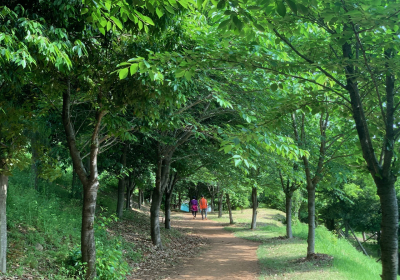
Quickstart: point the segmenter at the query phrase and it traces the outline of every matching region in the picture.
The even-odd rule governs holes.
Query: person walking
[[[199,199],[200,205],[200,209],[202,217],[202,220],[204,220],[204,215],[206,220],[207,220],[207,211],[208,205],[207,201],[204,197],[204,195],[202,195],[200,201]]]
[[[195,196],[194,196],[190,202],[191,206],[192,216],[193,214],[193,219],[197,218],[196,217],[196,216],[198,209],[198,203]]]

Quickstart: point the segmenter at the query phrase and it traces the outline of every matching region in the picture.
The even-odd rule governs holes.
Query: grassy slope
[[[364,256],[361,252],[357,251],[348,241],[337,238],[323,227],[318,227],[316,231],[316,252],[326,254],[334,258],[332,259],[328,258],[311,262],[304,261],[307,248],[306,240],[307,236],[307,225],[299,223],[293,226],[294,239],[290,240],[281,238],[285,235],[285,226],[279,221],[283,219],[284,213],[277,210],[267,209],[259,209],[258,214],[258,229],[253,231],[249,230],[251,218],[251,209],[246,209],[242,214],[240,210],[233,213],[236,224],[232,226],[227,226],[226,229],[235,232],[236,236],[256,241],[262,242],[257,252],[259,259],[262,272],[261,279],[342,279],[361,280],[378,279],[381,272],[381,263],[376,263],[375,259]],[[215,214],[209,216],[213,219],[225,223],[230,223],[227,214],[222,218],[216,218]]]
[[[29,172],[16,171],[9,184],[7,204],[8,250],[7,264],[8,278],[0,274],[0,279],[46,279],[77,279],[72,276],[73,270],[67,265],[68,261],[74,253],[79,252],[82,202],[77,199],[71,199],[69,192],[70,176],[66,176],[51,183],[44,183],[41,187],[41,192],[37,192],[30,184]],[[116,207],[116,186],[108,186],[104,184],[100,187],[98,199],[98,208],[96,212],[96,222],[100,225],[99,221],[105,222],[107,228],[103,227],[96,231],[96,245],[98,268],[103,266],[103,272],[109,272],[108,276],[104,273],[100,279],[126,279],[118,276],[116,271],[123,269],[128,269],[131,275],[143,275],[142,271],[147,271],[154,274],[172,263],[177,262],[176,258],[183,256],[188,248],[195,247],[203,242],[200,238],[175,229],[168,230],[160,229],[165,249],[162,256],[152,247],[150,236],[148,207],[143,207],[143,210],[125,211],[122,221],[114,222],[110,217]],[[109,266],[114,258],[114,268]]]

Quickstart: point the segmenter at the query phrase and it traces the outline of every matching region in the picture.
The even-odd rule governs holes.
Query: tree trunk
[[[181,210],[181,202],[182,204],[181,196],[181,192],[179,192],[178,195],[178,209]]]
[[[152,193],[152,201],[150,209],[150,214],[151,232],[151,236],[152,242],[154,246],[162,247],[160,232],[159,215],[161,202],[162,200],[162,195],[160,195],[158,191],[154,190]]]
[[[167,186],[165,189],[165,229],[169,229],[171,228],[170,224],[171,214],[171,199],[172,195],[175,185],[178,180],[178,172],[175,172],[177,173],[171,175],[168,182]]]
[[[117,209],[116,213],[118,218],[121,219],[123,215],[124,198],[124,194],[126,181],[126,176],[127,175],[123,174],[124,170],[121,171],[123,172],[119,175],[122,176],[119,178],[118,187],[118,192]],[[122,152],[121,159],[122,169],[124,169],[125,169],[126,165],[128,147],[128,143],[124,143],[124,146]]]
[[[315,255],[315,188],[311,186],[312,187],[307,187],[308,197],[308,234],[307,245],[308,243],[307,250],[307,257],[308,259],[312,258],[313,255]]]
[[[66,135],[68,146],[73,163],[73,165],[81,182],[82,182],[84,195],[83,199],[82,218],[81,243],[82,260],[86,265],[86,272],[85,279],[92,279],[96,278],[96,252],[95,248],[94,223],[98,186],[99,188],[97,160],[99,149],[99,141],[98,136],[102,118],[106,115],[107,111],[100,109],[96,111],[94,126],[91,137],[89,165],[88,170],[85,169],[80,152],[76,144],[75,130],[74,129],[71,121],[70,102],[70,81],[68,78],[68,88],[63,94],[63,99],[62,120]],[[101,104],[98,105],[101,108]]]
[[[348,238],[349,236],[349,226],[348,221],[346,218],[344,221],[345,229],[344,234],[345,238]]]
[[[223,202],[222,204],[223,194],[225,192],[221,191],[218,203],[218,208],[219,212],[218,214],[218,218],[221,218],[222,216],[222,210]]]
[[[7,243],[7,225],[6,206],[7,194],[8,180],[8,176],[0,173],[0,270],[2,273],[6,273],[6,263]]]
[[[32,139],[31,138],[32,154],[32,162],[33,180],[33,184],[35,189],[38,190],[38,168],[39,160],[38,141],[39,133],[37,132],[33,132]]]
[[[286,201],[285,208],[286,206],[286,233],[288,239],[293,238],[292,231],[292,202],[293,192],[287,192],[289,193],[285,193]]]
[[[84,194],[82,216],[81,246],[82,254],[82,262],[87,263],[87,267],[86,279],[92,279],[96,277],[96,251],[95,247],[94,224],[95,212],[96,206],[97,194],[99,183],[97,179],[94,181],[90,182],[90,184],[84,187]]]
[[[234,224],[233,218],[232,216],[232,212],[230,200],[229,195],[230,194],[226,193],[226,199],[227,207],[229,212],[230,224]]]
[[[208,185],[208,189],[211,197],[211,201],[210,205],[211,211],[209,212],[213,212],[214,211],[215,203],[215,195],[216,191],[215,190],[215,186],[210,185],[209,187]]]
[[[129,179],[127,183],[126,184],[126,210],[131,209],[131,201],[133,192],[136,186],[136,184],[132,173],[129,174]],[[140,210],[140,207],[139,208]]]
[[[393,179],[386,182],[382,182],[382,185],[378,185],[378,194],[380,198],[382,213],[380,244],[381,252],[382,270],[383,272],[382,279],[397,279],[398,267],[398,209],[396,193],[394,185],[396,179]]]
[[[158,146],[158,156],[156,176],[156,187],[152,191],[152,201],[150,210],[151,230],[151,236],[153,245],[162,248],[161,238],[160,234],[159,215],[160,207],[162,199],[164,192],[167,187],[169,182],[169,178],[171,159],[173,151],[168,155],[163,155],[160,151],[160,146]]]
[[[367,241],[366,240],[366,233],[364,231],[362,232],[363,242]]]
[[[382,211],[381,233],[382,272],[381,279],[386,280],[397,279],[398,261],[397,255],[398,249],[398,212],[396,194],[394,187],[396,179],[393,175],[392,167],[395,148],[394,147],[395,142],[394,119],[395,109],[397,105],[394,99],[395,93],[395,77],[392,66],[390,63],[393,57],[397,56],[397,51],[390,48],[384,50],[384,55],[387,60],[385,64],[386,69],[385,78],[385,87],[386,99],[383,103],[379,100],[385,132],[384,141],[381,153],[380,160],[376,156],[376,151],[369,129],[368,121],[364,111],[363,101],[360,93],[355,74],[356,68],[352,64],[351,59],[354,53],[351,43],[345,42],[342,46],[343,58],[349,58],[348,63],[345,67],[346,83],[346,88],[350,96],[351,106],[356,128],[364,158],[371,175],[377,187]],[[351,26],[344,24],[344,30],[353,31]]]
[[[335,229],[335,220],[333,219],[328,219],[325,221],[326,227],[329,231],[334,231]]]
[[[166,191],[165,194],[165,229],[170,229],[171,227],[170,223],[171,215],[171,211],[170,207],[171,203],[170,204],[171,196],[172,192]]]
[[[143,190],[139,189],[138,196],[138,209],[141,209],[142,199],[142,194],[143,196],[142,192],[142,191]]]
[[[258,188],[254,187],[252,189],[252,219],[251,228],[252,230],[256,229],[257,211],[258,204],[257,197],[257,189]]]

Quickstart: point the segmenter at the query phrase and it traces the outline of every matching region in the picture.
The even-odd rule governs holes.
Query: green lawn
[[[380,279],[381,267],[381,263],[376,263],[375,259],[365,256],[351,245],[347,240],[339,239],[323,227],[318,227],[316,231],[316,253],[325,254],[322,258],[309,262],[304,259],[306,254],[307,246],[306,240],[307,236],[307,225],[298,223],[293,226],[293,232],[296,237],[290,240],[285,238],[285,226],[280,222],[284,216],[284,213],[277,210],[267,209],[258,209],[257,229],[253,231],[249,229],[251,218],[251,209],[247,209],[243,211],[234,211],[233,214],[235,225],[226,225],[225,229],[234,232],[236,236],[247,239],[261,242],[257,252],[261,268],[261,274],[260,279],[346,279],[357,280]],[[217,218],[216,213],[212,213],[209,218],[224,223],[229,223],[229,217],[225,213],[222,218]]]

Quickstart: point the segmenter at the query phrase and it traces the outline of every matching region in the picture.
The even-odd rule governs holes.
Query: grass
[[[79,279],[73,270],[80,267],[71,265],[79,261],[82,202],[78,199],[71,199],[71,174],[67,174],[53,182],[40,181],[39,192],[33,188],[31,170],[16,171],[9,179],[7,206],[7,221],[8,235],[7,276],[18,279],[23,278],[64,280],[69,279]],[[152,247],[151,242],[149,224],[148,207],[143,207],[144,211],[125,211],[122,220],[115,221],[114,215],[116,207],[116,180],[112,181],[102,181],[98,196],[95,225],[97,269],[100,280],[126,279],[125,274],[134,272],[138,268],[138,264],[145,261],[149,251]],[[185,234],[176,229],[166,230],[161,227],[161,234],[163,242],[167,247],[183,237]],[[2,280],[4,275],[0,275]]]
[[[71,199],[69,187],[72,177],[69,173],[53,182],[40,182],[39,191],[34,189],[31,183],[31,177],[30,170],[15,170],[9,181],[7,204],[8,247],[7,264],[8,276],[15,276],[24,277],[31,274],[38,279],[75,279],[74,270],[68,263],[74,258],[73,264],[79,259],[80,249],[81,213],[82,202],[78,199]],[[108,269],[119,270],[123,267],[127,270],[129,265],[123,259],[131,259],[135,261],[141,258],[140,252],[135,252],[133,245],[126,242],[118,235],[110,236],[105,227],[96,226],[96,246],[98,267],[103,266],[103,273]],[[111,213],[103,210],[99,207],[97,214],[97,220],[101,219],[101,224],[112,226],[112,219],[109,218]],[[99,200],[102,205],[110,203],[108,197],[104,195]],[[99,279],[118,279],[106,276]],[[112,266],[110,259],[119,264]],[[126,252],[122,258],[122,251]],[[102,191],[106,191],[106,186]],[[108,219],[108,223],[103,222]]]
[[[316,228],[316,253],[325,254],[321,258],[311,261],[305,261],[307,246],[306,240],[307,236],[307,225],[299,223],[293,224],[293,233],[295,238],[289,240],[285,238],[285,226],[281,222],[284,213],[277,210],[267,209],[258,209],[257,229],[253,231],[249,229],[251,218],[251,209],[247,209],[242,212],[238,211],[233,211],[235,225],[226,226],[225,229],[234,232],[236,236],[254,241],[261,242],[257,252],[262,272],[259,279],[322,279],[326,280],[333,279],[346,279],[357,280],[380,279],[381,269],[381,264],[376,262],[374,258],[364,256],[363,253],[359,252],[349,241],[343,239],[339,239],[323,227]],[[216,213],[210,215],[211,218],[222,223],[229,223],[229,219],[226,214],[221,218],[216,218]]]

